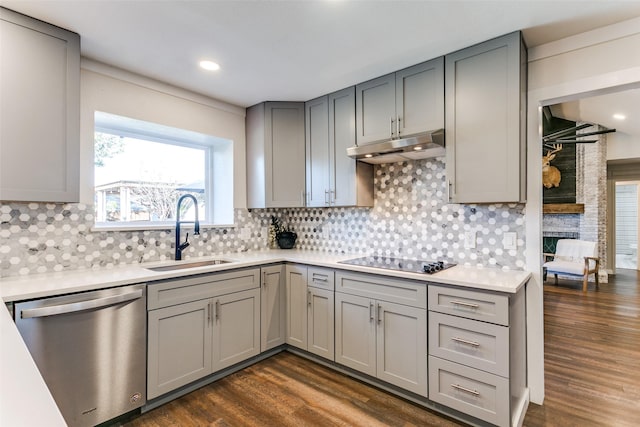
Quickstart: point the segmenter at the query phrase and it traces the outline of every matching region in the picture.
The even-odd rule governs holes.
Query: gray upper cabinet
[[[0,115],[2,122],[0,129],[0,200],[62,202],[77,202],[79,198],[79,118],[80,92],[80,39],[79,35],[0,7],[0,38],[2,45],[0,52]]]
[[[322,96],[322,97],[306,102],[305,107],[306,159],[306,206],[313,207],[330,206],[329,197],[330,185],[329,180],[330,172],[329,133],[328,96]]]
[[[357,144],[361,145],[389,139],[393,139],[442,128],[444,124],[444,59],[441,57],[356,85],[356,116]]]
[[[305,104],[306,136],[306,177],[307,181],[306,198],[306,205],[310,207],[337,206],[373,206],[373,165],[357,162],[346,155],[347,148],[355,144],[355,88],[351,87],[310,101]]]
[[[439,58],[404,69],[395,73],[396,83],[396,91],[397,137],[408,136],[431,130],[441,129],[444,125],[444,57]]]
[[[446,141],[447,145],[446,168],[448,182],[449,202],[456,203],[524,202],[526,186],[525,174],[526,90],[526,50],[519,31],[461,50],[446,56],[446,81],[445,85],[446,99]]]
[[[396,116],[395,103],[395,74],[390,74],[357,85],[356,90],[357,144],[361,145],[392,138],[395,134],[395,120]]]
[[[247,188],[248,208],[287,207],[304,207],[305,175],[305,142],[304,103],[292,102],[266,102],[250,107],[247,111],[246,123],[247,149]]]

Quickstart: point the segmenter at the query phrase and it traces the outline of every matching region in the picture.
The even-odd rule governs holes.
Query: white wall
[[[234,171],[234,208],[246,208],[245,115],[245,109],[196,94],[137,75],[94,62],[83,59],[81,74],[81,106],[80,143],[81,147],[80,198],[81,203],[92,205],[94,199],[93,190],[94,156],[93,152],[94,136],[94,111],[101,111],[224,138],[233,141]]]
[[[632,136],[628,134],[619,132],[607,135],[607,160],[616,160],[634,158],[640,159],[640,141],[638,136]]]
[[[541,149],[541,106],[574,100],[583,97],[605,93],[613,88],[632,87],[640,86],[640,17],[635,19],[594,30],[534,48],[529,50],[528,113],[527,151],[528,157],[526,223],[526,249],[527,269],[535,273],[527,289],[528,378],[532,402],[540,404],[544,398],[544,360],[543,295],[541,275],[542,253],[541,225],[542,219],[542,188],[540,155]]]

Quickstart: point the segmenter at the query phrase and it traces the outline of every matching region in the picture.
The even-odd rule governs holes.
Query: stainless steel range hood
[[[407,137],[386,141],[347,148],[347,155],[360,161],[373,164],[392,163],[403,161],[437,157],[445,155],[445,142],[444,129],[436,130]]]

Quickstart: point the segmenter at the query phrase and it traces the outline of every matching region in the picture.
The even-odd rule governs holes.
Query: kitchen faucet
[[[189,194],[185,194],[178,199],[177,206],[176,224],[175,229],[176,234],[175,253],[175,260],[182,260],[182,251],[187,248],[190,244],[188,240],[189,233],[186,234],[185,242],[180,243],[180,230],[181,224],[190,223],[194,223],[194,235],[199,235],[198,203],[196,199],[193,195]],[[180,221],[180,210],[182,202],[186,198],[192,199],[195,207],[195,221]]]

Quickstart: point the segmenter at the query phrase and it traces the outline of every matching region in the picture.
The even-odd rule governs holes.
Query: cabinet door
[[[330,205],[329,184],[329,167],[330,163],[329,142],[328,101],[327,95],[305,103],[306,161],[306,206],[313,207],[319,207]]]
[[[377,377],[390,383],[426,397],[428,393],[427,372],[427,329],[426,310],[387,302],[379,301],[376,306],[377,316]]]
[[[526,55],[519,32],[511,34],[482,43],[446,56],[446,81],[445,85],[446,101],[446,135],[447,153],[446,164],[450,201],[455,203],[496,202],[519,202],[524,200],[525,170],[524,125],[526,121],[524,105],[526,94]]]
[[[355,86],[328,95],[329,107],[329,147],[331,160],[329,166],[330,176],[331,206],[373,206],[373,165],[357,161],[346,155],[346,150],[356,144],[355,118]]]
[[[152,399],[212,373],[212,346],[211,311],[210,300],[206,299],[151,311],[148,312],[148,358],[147,393],[148,399]]]
[[[372,376],[376,376],[376,330],[374,301],[368,298],[347,294],[335,293],[335,361],[341,364]]]
[[[438,129],[444,128],[444,58],[440,57],[433,60],[404,69],[395,73],[396,77],[396,108],[399,132],[399,136],[407,136]]]
[[[305,156],[304,103],[286,102],[268,102],[265,106],[265,138],[266,148],[265,152],[266,196],[266,207],[304,207],[303,197],[305,188]]]
[[[395,74],[389,74],[361,84],[356,86],[356,118],[357,144],[361,145],[389,139],[395,136],[396,129],[395,90]]]
[[[334,290],[330,290],[308,287],[308,296],[310,303],[308,306],[308,351],[322,357],[332,360],[334,360]]]
[[[0,128],[0,200],[66,202],[77,202],[79,198],[79,163],[80,39],[78,35],[0,7],[0,38],[2,46],[0,52],[0,114],[2,121]]]
[[[214,372],[247,359],[260,353],[260,288],[224,295],[213,300],[213,368]]]
[[[286,340],[287,344],[307,350],[307,307],[308,303],[307,292],[307,268],[295,265],[286,265],[286,305],[287,309],[286,332]]]
[[[286,331],[286,314],[285,281],[284,265],[262,267],[261,315],[261,351],[265,351],[285,343]]]

